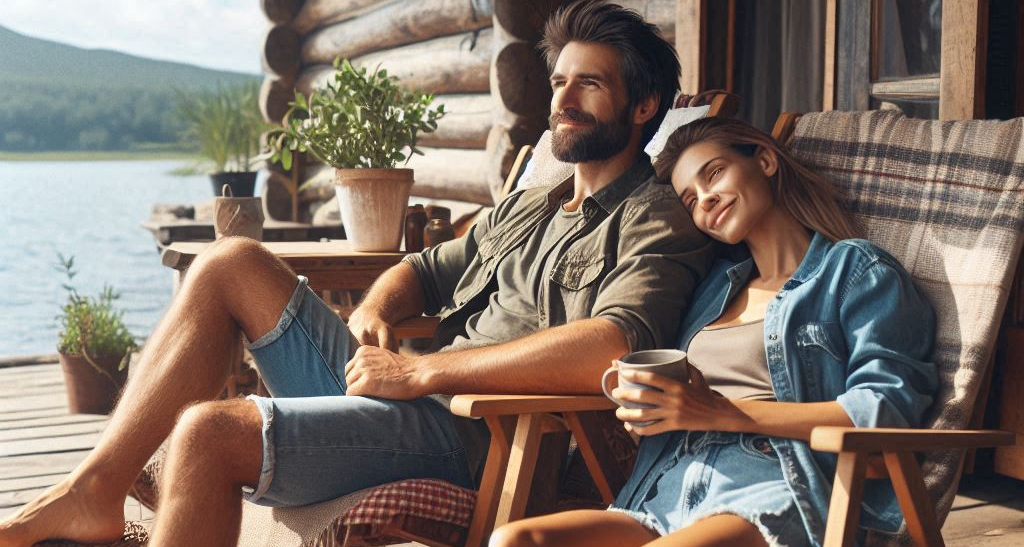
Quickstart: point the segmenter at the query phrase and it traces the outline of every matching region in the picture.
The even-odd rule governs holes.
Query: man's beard
[[[548,119],[552,133],[551,146],[553,155],[562,162],[577,163],[605,160],[614,156],[625,148],[631,138],[630,107],[625,107],[612,122],[601,122],[590,114],[574,109],[564,110],[551,115]],[[561,121],[571,121],[590,124],[586,126],[579,126],[561,131],[555,131]]]

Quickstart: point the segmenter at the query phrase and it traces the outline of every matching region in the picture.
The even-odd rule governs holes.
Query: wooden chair
[[[841,187],[867,238],[882,246],[901,261],[936,307],[938,331],[933,359],[940,370],[940,390],[923,430],[816,427],[810,443],[813,449],[839,455],[827,524],[825,547],[853,546],[858,524],[865,479],[889,476],[906,520],[902,533],[919,546],[943,546],[940,527],[951,506],[961,472],[965,449],[1012,445],[1016,440],[1011,432],[968,429],[973,416],[984,409],[975,402],[991,374],[992,353],[1014,271],[1021,250],[1024,219],[1024,120],[944,122],[908,119],[897,111],[781,114],[773,134],[803,162]],[[868,533],[867,544],[880,544],[897,540],[890,536]]]
[[[533,514],[549,512],[555,508],[553,501],[530,496],[536,487],[544,487],[550,495],[551,475],[538,476],[538,461],[553,460],[556,465],[543,467],[557,472],[566,453],[570,434],[601,499],[594,506],[607,506],[625,483],[632,466],[635,446],[610,413],[616,406],[603,396],[542,396],[460,395],[453,398],[451,410],[456,415],[484,420],[492,434],[478,493],[436,481],[402,481],[362,491],[329,502],[302,508],[272,509],[245,504],[241,545],[314,545],[320,547],[343,545],[351,547],[413,541],[433,546],[484,546],[493,527]],[[471,517],[440,522],[408,512],[386,522],[369,525],[350,515],[379,502],[381,490],[393,497],[397,489],[414,489],[436,502],[438,495],[463,507],[472,507]],[[573,167],[550,157],[550,136],[546,133],[535,147],[522,148],[503,187],[503,195],[512,191],[519,183],[542,184],[571,175]],[[141,476],[134,494],[149,507],[154,508],[162,455],[158,453]],[[685,99],[692,106],[705,102],[710,105],[708,116],[734,114],[739,100],[735,95],[713,92]],[[399,339],[429,337],[437,326],[436,318],[420,317],[401,322],[394,328]],[[352,306],[334,306],[343,319],[352,311]]]

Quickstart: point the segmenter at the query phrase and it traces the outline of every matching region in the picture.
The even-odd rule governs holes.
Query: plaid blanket
[[[898,110],[863,112],[828,112],[803,115],[789,144],[796,157],[843,188],[864,236],[898,258],[930,298],[937,311],[938,333],[933,359],[939,367],[941,389],[925,423],[935,429],[967,428],[992,353],[1021,246],[1024,217],[1024,120],[943,122],[905,118]],[[929,453],[923,465],[926,485],[936,504],[940,523],[946,518],[956,492],[963,452]]]

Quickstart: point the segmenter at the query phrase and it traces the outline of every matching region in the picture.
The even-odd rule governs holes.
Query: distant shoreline
[[[198,156],[194,153],[182,151],[153,151],[149,150],[133,151],[56,151],[34,152],[18,152],[0,151],[0,161],[121,161],[144,160],[199,160]]]

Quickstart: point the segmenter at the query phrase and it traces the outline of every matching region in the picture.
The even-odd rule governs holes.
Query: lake
[[[75,285],[81,294],[96,295],[106,282],[122,295],[115,305],[122,310],[129,330],[139,339],[147,337],[168,304],[172,289],[172,271],[162,266],[153,236],[138,225],[149,217],[152,204],[159,202],[195,203],[212,199],[213,193],[207,176],[176,176],[168,173],[188,160],[151,161],[41,162],[0,162],[0,358],[56,352],[58,325],[56,317],[66,297],[64,273],[55,270],[58,252],[75,257]]]

